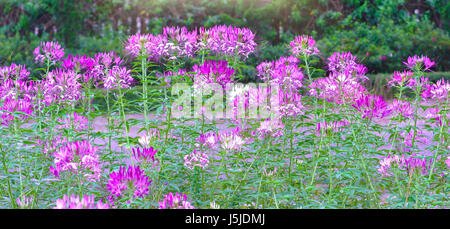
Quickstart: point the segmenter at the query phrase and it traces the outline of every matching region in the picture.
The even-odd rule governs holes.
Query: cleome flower
[[[318,55],[319,51],[315,45],[315,41],[312,36],[302,35],[300,36],[296,36],[293,41],[290,42],[290,50],[294,56],[298,56],[297,57],[305,55],[306,56],[314,55]]]
[[[47,62],[47,61],[53,63],[60,61],[61,61],[64,56],[64,48],[61,48],[61,45],[56,41],[57,42],[50,41],[52,42],[41,42],[40,46],[36,47],[34,51],[35,61],[37,63],[42,63],[40,64]]]
[[[408,57],[407,61],[406,62],[402,62],[410,69],[413,70],[418,69],[422,71],[427,71],[436,64],[432,61],[426,56],[419,56],[415,55],[412,57]]]
[[[57,199],[56,202],[56,207],[53,208],[56,209],[109,209],[109,205],[107,204],[102,203],[102,200],[99,200],[96,204],[95,200],[95,196],[93,195],[84,195],[80,200],[80,196],[71,195],[70,198],[68,195],[64,195],[62,199]]]
[[[119,171],[113,172],[110,174],[110,178],[107,185],[108,189],[113,196],[117,198],[132,195],[133,198],[143,197],[149,194],[149,186],[152,182],[149,177],[145,175],[144,171],[139,168],[139,166],[135,167],[131,166],[127,168],[123,167],[119,167]]]
[[[194,209],[190,202],[187,201],[187,197],[185,194],[179,193],[175,193],[175,195],[172,193],[167,194],[169,195],[164,195],[164,200],[158,203],[160,204],[159,209]]]
[[[204,152],[200,151],[198,151],[194,149],[192,152],[184,157],[184,166],[189,169],[193,171],[194,167],[199,167],[203,169],[207,167],[209,163],[208,157]]]

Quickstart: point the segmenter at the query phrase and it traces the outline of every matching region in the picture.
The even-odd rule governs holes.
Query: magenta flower
[[[110,174],[110,178],[107,185],[109,190],[113,196],[117,197],[133,195],[133,198],[143,197],[149,194],[149,185],[152,183],[148,176],[145,175],[144,171],[139,168],[139,166],[135,167],[131,166],[127,169],[124,167],[120,167],[118,171]]]
[[[279,90],[279,95],[278,93],[279,99],[279,105],[278,110],[276,110],[277,114],[281,117],[291,116],[295,116],[301,114],[303,114],[305,108],[302,103],[302,96],[295,91],[286,90]],[[277,109],[276,106],[275,109]]]
[[[367,73],[367,68],[362,65],[357,63],[357,58],[354,56],[349,52],[335,52],[337,53],[333,53],[333,55],[328,58],[328,68],[330,72],[354,76],[356,79],[361,80],[365,80],[368,78],[364,75]]]
[[[409,71],[397,72],[396,70],[392,76],[390,81],[388,83],[389,86],[395,86],[399,87],[407,85],[410,86],[411,84],[410,82],[414,81],[414,78],[412,77],[414,74],[413,72]]]
[[[126,68],[127,67],[121,67],[115,66],[108,70],[104,79],[103,84],[104,87],[110,90],[118,88],[130,88],[134,81],[134,80],[131,76],[131,71]]]
[[[409,118],[413,115],[413,111],[411,107],[411,105],[408,101],[396,100],[397,99],[393,100],[392,104],[390,104],[390,109],[397,115],[399,115],[405,118]]]
[[[160,36],[160,43],[157,48],[161,57],[168,60],[174,60],[183,57],[193,57],[197,48],[197,31],[188,31],[186,27],[164,27],[163,30],[162,36]]]
[[[354,103],[363,93],[367,93],[366,88],[361,85],[355,78],[350,75],[346,74],[341,74],[331,73],[329,77],[316,79],[308,86],[310,95],[325,99],[330,102],[333,102],[339,104],[343,104]]]
[[[71,195],[70,198],[68,195],[64,195],[62,199],[57,199],[56,202],[56,207],[53,208],[56,209],[109,209],[109,205],[107,204],[103,204],[101,199],[96,204],[95,200],[95,196],[93,195],[84,195],[80,200],[80,196]]]
[[[207,167],[209,163],[208,157],[204,152],[200,151],[198,151],[194,149],[190,154],[184,156],[184,166],[189,169],[193,171],[194,167],[199,167],[203,169]]]
[[[25,65],[17,65],[13,63],[9,66],[0,67],[0,80],[15,79],[23,81],[27,80],[30,73],[26,68]]]
[[[159,203],[160,206],[159,209],[194,209],[190,202],[187,201],[187,197],[186,195],[181,193],[176,193],[175,195],[172,193],[167,194],[169,195],[164,195],[164,200],[160,202]]]
[[[358,99],[353,103],[353,107],[361,113],[363,119],[367,118],[370,119],[377,117],[381,118],[385,116],[390,114],[391,110],[383,99],[383,97],[382,96],[378,96],[367,94],[362,94],[359,99]]]
[[[221,25],[217,25],[213,27],[208,29],[200,29],[200,40],[199,45],[200,49],[205,50],[209,50],[214,54],[223,55],[227,56],[231,58],[238,57],[243,59],[247,59],[250,53],[254,52],[256,44],[254,40],[254,35],[252,31],[246,28],[240,28],[231,26]]]
[[[315,41],[312,36],[302,35],[300,36],[296,36],[294,40],[290,42],[291,49],[290,50],[294,56],[298,56],[297,57],[305,55],[306,56],[314,55],[318,55],[319,51],[315,45]]]
[[[70,117],[59,118],[58,121],[62,124],[57,125],[55,128],[60,130],[69,129],[67,130],[72,129],[76,131],[80,131],[85,130],[88,126],[88,120],[86,117],[78,115],[76,112],[73,112],[73,113],[68,116]]]
[[[409,69],[413,70],[417,68],[418,69],[422,71],[426,71],[428,70],[435,65],[435,62],[431,61],[427,56],[419,56],[415,55],[412,57],[408,57],[407,62],[403,62]]]
[[[290,57],[280,57],[277,61],[267,62],[262,63],[257,66],[258,74],[261,79],[269,83],[277,84],[282,88],[288,90],[297,90],[303,86],[303,82],[304,76],[302,72],[300,67],[296,66],[299,61],[296,57],[288,56]]]
[[[448,159],[445,160],[446,165],[450,168],[450,156],[446,158]]]
[[[327,122],[326,120],[321,122],[316,123],[316,133],[315,133],[317,136],[326,135],[330,133],[337,132],[341,131],[342,130],[344,126],[346,126],[350,124],[350,122],[346,120],[341,121]]]
[[[100,53],[96,54],[94,58],[95,60],[95,64],[98,65],[102,65],[104,70],[112,67],[115,66],[121,66],[124,62],[125,61],[116,54],[118,53],[112,52],[106,52],[104,53]]]
[[[74,103],[78,101],[81,97],[81,85],[78,81],[81,76],[72,71],[65,71],[61,69],[56,69],[48,73],[46,78],[41,81],[41,90],[44,97],[44,101],[47,106],[53,103]]]
[[[20,120],[27,120],[29,117],[33,112],[33,105],[30,100],[31,99],[25,98],[19,98],[15,99],[15,98],[8,97],[2,102],[4,103],[0,103],[0,109],[1,125],[8,126],[10,126],[14,121],[16,119],[14,113],[17,112],[21,112],[26,114],[18,114]]]
[[[52,41],[50,42],[41,42],[40,46],[36,47],[34,51],[35,58],[35,62],[38,63],[44,63],[48,61],[52,63],[54,63],[60,61],[64,56],[64,48],[61,48],[61,46],[58,42],[54,42]]]
[[[156,154],[158,150],[152,147],[146,148],[145,146],[142,150],[139,148],[132,148],[132,154],[133,160],[139,163],[151,163],[155,162],[155,154]]]
[[[435,121],[437,126],[441,126],[443,125],[443,121],[441,116],[439,108],[430,108],[426,110],[426,115],[425,117],[429,119],[434,119]]]
[[[195,146],[200,147],[200,145],[203,145],[211,149],[212,149],[216,148],[218,143],[220,143],[220,139],[219,138],[214,132],[202,134],[195,140],[198,142]]]
[[[219,60],[220,61],[211,60],[207,60],[201,65],[193,65],[194,79],[194,87],[200,87],[202,88],[210,84],[218,84],[222,86],[222,88],[226,88],[227,84],[232,83],[233,75],[235,72],[234,68],[228,67],[228,62]]]
[[[89,181],[99,181],[101,174],[100,161],[97,152],[97,147],[93,147],[88,141],[84,140],[83,141],[67,142],[68,141],[62,142],[62,146],[56,148],[56,150],[53,155],[54,159],[53,160],[54,166],[50,166],[50,171],[57,177],[59,178],[62,172],[69,171],[77,175],[82,175]]]
[[[426,175],[431,167],[432,159],[427,160],[426,158],[417,158],[413,155],[409,157],[395,155],[391,157],[389,156],[385,157],[379,162],[380,164],[378,168],[378,172],[379,172],[384,176],[393,176],[393,168],[397,169],[401,172],[408,176],[412,173],[417,173],[421,175]]]
[[[404,132],[400,133],[400,137],[398,138],[397,138],[401,144],[398,150],[404,152],[412,152],[412,149],[411,149],[413,146],[412,140],[414,137],[414,129],[412,129],[408,132]],[[415,142],[419,142],[426,143],[430,142],[428,140],[425,136],[422,131],[418,130],[416,133]]]
[[[33,202],[34,197],[32,196],[28,197],[24,195],[20,198],[18,198],[17,197],[16,202],[19,207],[19,208],[23,209],[31,207],[31,206]]]
[[[283,123],[282,123],[280,119],[266,119],[265,121],[261,122],[260,126],[257,130],[258,134],[260,137],[260,138],[271,137],[275,138],[278,137],[283,136],[284,132],[285,131],[283,131],[285,127]]]
[[[426,99],[432,99],[441,102],[448,102],[449,95],[450,89],[450,81],[446,82],[443,78],[436,82],[436,84],[426,85],[422,94],[422,97]]]
[[[124,45],[125,52],[132,56],[132,57],[143,56],[147,56],[150,58],[154,57],[155,53],[154,53],[157,47],[159,41],[159,37],[151,34],[136,34],[131,36],[130,36],[127,41]]]

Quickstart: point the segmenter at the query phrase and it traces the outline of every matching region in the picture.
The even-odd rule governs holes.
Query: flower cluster
[[[26,98],[17,98],[8,97],[2,102],[4,103],[0,103],[0,109],[1,125],[8,126],[9,126],[14,122],[15,118],[15,112],[21,112],[25,114],[18,114],[20,120],[27,120],[29,117],[33,112],[33,104],[32,104],[30,99]]]
[[[130,88],[134,81],[133,77],[131,77],[131,71],[126,68],[127,67],[121,67],[115,66],[110,69],[107,72],[104,79],[104,87],[110,90],[118,88]]]
[[[254,52],[256,44],[254,40],[255,35],[250,29],[244,28],[240,28],[232,26],[221,25],[217,25],[213,27],[208,29],[202,28],[200,29],[199,42],[199,49],[204,50],[210,50],[213,54],[224,55],[232,58],[234,57],[238,57],[243,59],[247,59],[250,53]]]
[[[409,69],[414,70],[419,69],[417,70],[426,71],[428,70],[435,65],[435,62],[431,61],[427,56],[419,56],[415,55],[412,57],[408,57],[408,58],[406,62],[403,62]]]
[[[133,160],[139,163],[150,163],[155,162],[155,154],[156,154],[158,150],[152,147],[146,148],[148,147],[144,147],[141,151],[141,148],[132,148],[132,154]]]
[[[157,53],[152,53],[156,50],[158,42],[158,36],[155,36],[151,34],[136,34],[131,36],[130,36],[124,46],[125,51],[130,55],[133,57],[142,56],[149,56],[149,59],[151,55],[155,55]]]
[[[181,193],[176,193],[175,195],[172,193],[167,194],[169,195],[164,195],[164,200],[158,203],[160,204],[159,209],[194,209],[190,202],[187,201],[187,197],[186,195]]]
[[[330,122],[327,122],[326,120],[321,122],[316,123],[316,134],[317,136],[326,135],[330,133],[337,132],[341,131],[342,130],[344,126],[346,126],[350,124],[350,122],[346,120]]]
[[[37,63],[42,63],[40,64],[47,62],[54,63],[60,61],[64,56],[64,50],[58,42],[54,42],[53,41],[49,42],[41,42],[40,46],[36,47],[34,51],[35,61]]]
[[[162,36],[160,36],[161,42],[158,47],[158,52],[162,58],[170,60],[174,60],[183,57],[193,57],[195,52],[197,48],[197,30],[192,31],[188,31],[186,27],[164,27],[163,30]]]
[[[391,113],[391,109],[389,109],[388,104],[384,101],[382,96],[379,96],[367,94],[362,94],[359,99],[358,99],[354,102],[352,106],[361,113],[363,119],[367,118],[371,119],[375,117],[382,118],[390,114]]]
[[[0,67],[0,80],[15,79],[23,81],[27,80],[30,73],[26,68],[25,65],[17,65],[14,63],[13,63],[9,66]]]
[[[76,112],[73,112],[73,113],[69,115],[69,117],[58,118],[58,122],[61,123],[54,128],[61,130],[68,129],[72,129],[75,131],[82,131],[86,129],[88,125],[88,120],[86,117],[78,115]]]
[[[423,97],[427,99],[432,99],[441,102],[448,102],[449,95],[450,89],[450,81],[447,81],[447,82],[443,79],[440,80],[435,83],[437,84],[426,84],[422,96]]]
[[[31,206],[33,202],[34,197],[33,196],[27,197],[24,195],[20,198],[18,198],[17,197],[16,202],[19,207],[19,208],[23,209],[31,207]]]
[[[154,140],[160,136],[159,130],[155,129],[153,129],[148,133],[144,133],[144,135],[140,136],[138,140],[142,147],[147,148],[152,144]]]
[[[107,204],[102,203],[102,200],[99,200],[96,204],[95,200],[95,196],[93,195],[84,195],[80,200],[80,196],[71,195],[70,198],[68,195],[64,195],[62,199],[57,199],[56,202],[56,207],[53,208],[56,209],[109,209],[109,205]]]
[[[133,198],[143,197],[149,194],[149,188],[151,181],[148,176],[145,175],[144,171],[139,168],[139,166],[135,167],[131,166],[127,168],[123,167],[119,167],[119,171],[111,173],[110,178],[107,185],[109,190],[113,196],[118,197],[123,196],[127,196],[127,194],[133,195]]]
[[[185,161],[184,164],[185,167],[191,170],[195,168],[193,167],[199,167],[203,169],[207,167],[209,163],[208,157],[204,152],[200,151],[198,151],[194,149],[190,154],[186,155],[185,154],[184,161]]]
[[[393,156],[388,156],[379,161],[380,165],[379,164],[378,171],[384,176],[393,176],[393,168],[397,168],[401,171],[406,173],[406,176],[416,172],[422,175],[426,175],[431,167],[432,159],[427,160],[426,158],[416,158],[415,155],[408,157],[395,155]]]
[[[47,106],[51,104],[60,103],[74,103],[81,98],[81,85],[79,82],[80,75],[73,71],[66,71],[62,69],[55,69],[48,74],[46,78],[42,81],[40,86],[42,93],[44,97],[44,102]]]
[[[337,104],[345,104],[354,103],[363,94],[367,92],[367,89],[360,84],[355,78],[347,74],[343,74],[331,73],[329,77],[316,79],[309,85],[309,94],[316,97],[325,99],[330,102],[333,102]]]
[[[405,118],[409,118],[413,116],[413,111],[410,103],[411,102],[394,99],[392,103],[391,103],[389,107],[395,115],[401,116]]]
[[[293,41],[290,42],[290,50],[294,56],[305,56],[318,55],[319,51],[315,45],[315,41],[312,36],[302,35],[300,36],[296,36]]]
[[[220,61],[211,60],[207,60],[201,65],[193,65],[194,79],[194,87],[200,89],[212,84],[219,84],[225,89],[227,85],[232,82],[233,76],[235,70],[228,66],[228,62],[219,60]]]
[[[280,121],[282,120],[278,119],[272,118],[274,119],[266,119],[265,121],[261,122],[260,126],[257,130],[258,134],[260,137],[261,138],[269,137],[273,137],[273,138],[282,136],[284,133],[284,124]]]
[[[227,151],[232,151],[241,149],[241,148],[245,143],[244,139],[236,132],[232,131],[234,132],[228,133],[230,132],[220,133],[219,134],[218,138],[220,139],[221,145],[222,148]]]
[[[414,74],[413,72],[405,70],[406,71],[400,72],[396,71],[392,76],[390,81],[388,83],[389,86],[404,87],[402,86],[411,87],[416,87],[412,85],[416,84],[415,83],[415,79],[412,77]]]
[[[332,54],[333,55],[328,58],[328,68],[330,72],[354,76],[356,79],[361,80],[365,80],[368,78],[364,75],[367,73],[367,68],[361,64],[358,64],[356,57],[354,56],[349,52],[337,52]]]
[[[75,174],[80,174],[84,176],[87,180],[92,181],[98,181],[101,175],[101,171],[99,157],[97,153],[97,147],[93,147],[88,141],[84,140],[83,141],[67,142],[63,142],[61,146],[55,151],[53,155],[54,159],[53,160],[54,166],[50,166],[50,170],[56,177],[60,177],[61,173],[65,171],[69,171]]]
[[[299,61],[296,57],[291,56],[287,57],[280,57],[278,60],[270,62],[264,62],[258,65],[257,68],[258,74],[261,79],[267,82],[279,85],[282,89],[295,91],[303,86],[303,82],[304,76],[301,70],[297,65]]]

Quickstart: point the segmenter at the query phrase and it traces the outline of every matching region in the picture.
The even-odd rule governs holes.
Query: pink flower
[[[33,196],[27,197],[24,195],[20,198],[17,198],[16,201],[17,205],[22,209],[26,208],[31,207],[31,206],[33,202],[33,198],[34,198]]]
[[[282,136],[284,133],[283,131],[285,126],[284,125],[281,121],[280,119],[266,119],[265,121],[261,122],[260,126],[257,130],[258,134],[261,138],[269,137],[273,137],[274,138]]]
[[[257,66],[258,74],[261,79],[269,83],[277,84],[282,88],[288,90],[295,90],[299,89],[303,86],[303,82],[304,76],[301,70],[297,65],[299,61],[296,57],[290,56],[288,57],[280,57],[278,60],[270,62],[263,62]]]
[[[349,52],[335,52],[337,53],[333,53],[333,55],[328,58],[328,68],[330,72],[347,75],[351,75],[357,79],[358,80],[367,80],[367,77],[365,75],[367,72],[367,68],[362,65],[357,63],[357,58],[354,56]]]
[[[383,158],[379,163],[380,163],[378,170],[383,176],[393,176],[393,168],[397,169],[401,172],[408,176],[412,173],[417,173],[421,175],[426,175],[431,167],[432,159],[427,160],[426,158],[417,158],[413,155],[409,157],[395,155],[392,157],[388,156]]]
[[[408,101],[404,101],[398,100],[395,99],[390,106],[390,109],[396,114],[406,118],[410,118],[413,114],[413,109],[412,111],[411,105]]]
[[[132,152],[133,160],[139,163],[150,163],[155,162],[155,154],[156,154],[158,150],[152,147],[146,148],[145,146],[142,150],[139,148],[132,148]]]
[[[415,55],[412,57],[408,57],[407,62],[403,62],[409,69],[413,70],[416,68],[418,68],[420,70],[426,71],[428,70],[435,65],[435,62],[431,61],[427,56],[419,56]]]
[[[232,82],[235,71],[234,69],[228,66],[228,62],[219,60],[219,61],[210,60],[206,60],[202,65],[193,65],[194,79],[194,86],[201,88],[210,84],[218,84],[222,86],[222,88],[226,88],[227,84]]]
[[[254,51],[256,44],[254,40],[254,35],[252,31],[246,28],[240,28],[231,26],[221,25],[217,25],[213,27],[208,29],[201,28],[199,38],[200,39],[199,46],[200,50],[208,50],[215,54],[221,55],[225,55],[231,58],[235,57],[239,57],[243,59],[247,59],[250,53]]]
[[[367,118],[370,119],[377,117],[381,118],[389,114],[391,111],[385,101],[384,101],[382,96],[378,96],[367,94],[362,94],[359,99],[358,99],[353,103],[353,107],[361,113],[363,119]]]
[[[44,97],[44,101],[47,106],[53,103],[61,104],[64,103],[76,103],[81,97],[81,85],[78,81],[81,76],[73,71],[65,71],[61,69],[56,69],[48,73],[47,77],[41,81],[41,90]]]
[[[396,86],[400,87],[401,86],[405,86],[405,83],[408,83],[408,86],[411,86],[415,80],[412,76],[414,75],[414,73],[406,70],[402,72],[394,72],[393,77],[392,75],[391,79],[388,83],[389,86]]]
[[[68,195],[64,195],[62,199],[58,199],[56,202],[56,207],[53,208],[56,209],[109,209],[109,205],[107,204],[103,204],[101,199],[96,204],[95,200],[95,196],[93,195],[84,195],[80,200],[80,196],[71,195],[70,198]]]
[[[81,131],[85,130],[88,126],[88,120],[86,117],[78,115],[76,112],[73,112],[73,113],[68,116],[70,117],[59,118],[58,120],[61,124],[56,126],[55,128],[60,130],[69,129],[67,130],[72,129],[76,131]]]
[[[293,54],[293,55],[298,57],[304,55],[308,56],[313,55],[318,55],[319,51],[315,45],[315,40],[310,36],[304,35],[300,35],[302,36],[296,36],[293,41],[290,42],[291,49],[290,50]]]
[[[190,154],[186,155],[185,154],[184,161],[185,161],[184,166],[189,169],[191,170],[195,168],[193,167],[199,167],[203,169],[207,167],[209,163],[208,157],[204,152],[200,151],[198,151],[194,149]]]
[[[103,82],[103,86],[109,90],[119,88],[130,88],[134,80],[131,76],[131,71],[126,68],[127,67],[121,67],[115,66],[108,70]]]
[[[34,51],[35,58],[35,62],[38,63],[44,63],[48,61],[54,63],[59,61],[63,58],[64,54],[64,50],[58,42],[54,42],[52,41],[50,42],[41,42],[40,46],[36,47]]]
[[[0,67],[0,80],[15,79],[23,81],[27,80],[30,73],[26,68],[25,65],[17,65],[13,63],[9,66]]]
[[[127,196],[127,194],[132,194],[134,198],[143,197],[149,194],[149,185],[152,183],[148,176],[145,175],[144,171],[139,168],[139,166],[135,167],[131,166],[127,169],[124,167],[120,167],[118,171],[110,174],[110,178],[107,185],[109,190],[113,196],[118,197],[123,196]]]
[[[63,141],[61,146],[56,148],[56,150],[53,155],[54,159],[53,160],[54,166],[50,166],[50,171],[57,177],[59,178],[62,172],[69,171],[75,174],[80,174],[84,176],[87,180],[92,181],[99,181],[101,174],[100,161],[97,152],[97,147],[93,147],[88,141],[85,140],[72,142]]]
[[[187,201],[187,197],[186,195],[181,193],[176,193],[175,195],[172,193],[167,194],[169,195],[164,195],[164,200],[160,202],[159,203],[160,206],[159,209],[194,209],[190,202]]]
[[[422,97],[426,99],[433,99],[442,102],[448,101],[450,89],[450,81],[446,82],[443,78],[436,82],[436,84],[426,85],[422,94]]]
[[[9,97],[2,102],[4,103],[0,103],[0,109],[1,125],[8,126],[9,126],[13,123],[16,118],[14,114],[16,112],[21,112],[26,114],[27,115],[21,114],[17,114],[20,120],[27,120],[29,117],[33,112],[33,105],[30,100],[31,99],[25,98],[18,98],[16,99]]]

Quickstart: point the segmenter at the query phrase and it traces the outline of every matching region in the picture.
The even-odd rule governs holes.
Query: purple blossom
[[[365,75],[367,72],[367,68],[357,62],[357,58],[354,56],[349,52],[335,52],[337,53],[333,53],[333,55],[328,58],[328,68],[330,72],[354,76],[357,80],[367,80],[367,77]]]
[[[148,147],[144,147],[141,151],[141,148],[132,148],[132,156],[133,160],[139,163],[151,163],[155,162],[155,154],[156,154],[158,150],[152,147],[146,148]]]
[[[183,57],[193,57],[197,48],[197,30],[192,31],[188,31],[186,27],[164,27],[163,30],[162,36],[160,36],[161,41],[157,48],[161,57],[164,59],[170,60],[174,60]]]
[[[426,99],[432,99],[437,101],[442,102],[448,101],[450,89],[450,81],[446,81],[442,78],[434,84],[429,85],[425,85],[424,90],[422,94],[422,97]]]
[[[131,71],[126,68],[127,67],[121,67],[115,66],[110,69],[107,72],[103,82],[103,86],[107,89],[112,90],[110,89],[125,88],[130,88],[134,80],[131,76]]]
[[[33,202],[34,197],[32,196],[28,197],[24,195],[20,198],[18,198],[17,197],[16,202],[19,207],[19,208],[24,209],[30,207],[31,207],[31,206]]]
[[[186,195],[181,193],[176,193],[175,195],[172,193],[167,194],[169,195],[164,195],[164,200],[158,203],[160,204],[159,209],[194,209],[190,202],[187,201],[187,197]]]
[[[337,132],[341,131],[342,130],[344,126],[346,126],[350,124],[350,122],[346,120],[341,121],[327,122],[326,120],[321,122],[316,123],[316,133],[315,133],[317,136],[326,135],[330,133]]]
[[[408,118],[412,117],[413,113],[410,102],[406,101],[398,100],[394,99],[396,100],[393,100],[392,104],[390,104],[390,109],[397,115],[399,115],[403,117]]]
[[[431,167],[432,159],[427,160],[426,158],[418,158],[414,155],[408,157],[395,155],[391,157],[389,156],[385,157],[379,162],[380,164],[378,168],[378,172],[379,172],[384,176],[393,176],[393,169],[395,168],[399,170],[404,173],[408,176],[412,173],[417,173],[421,175],[426,175]]]
[[[355,78],[350,75],[346,74],[330,73],[329,77],[316,79],[308,86],[310,95],[325,99],[330,102],[341,104],[354,103],[363,93],[367,93],[366,88],[361,85]]]
[[[79,82],[80,75],[72,71],[65,71],[61,69],[56,69],[48,73],[46,78],[42,80],[40,87],[44,97],[44,101],[47,106],[53,103],[73,103],[77,101],[81,98],[81,85]]]
[[[391,110],[383,99],[383,97],[382,96],[378,96],[367,94],[362,94],[359,99],[358,99],[353,103],[353,107],[361,113],[363,119],[367,118],[370,119],[377,117],[381,118],[389,114],[390,114]]]
[[[60,61],[64,56],[64,48],[61,48],[61,46],[58,42],[54,42],[53,41],[49,42],[41,42],[40,46],[36,47],[34,51],[35,61],[37,63],[44,63],[48,61],[52,63],[54,63]]]
[[[392,76],[390,82],[389,80],[388,85],[392,87],[393,86],[401,87],[406,85],[411,86],[412,82],[413,80],[414,82],[414,78],[412,77],[414,74],[413,72],[405,70],[406,71],[400,72],[396,71]]]
[[[318,55],[319,51],[315,45],[315,41],[312,36],[302,35],[300,36],[296,36],[294,40],[290,42],[290,45],[291,49],[290,50],[294,56],[298,56],[297,57],[305,55],[307,56],[314,55]]]
[[[75,174],[80,174],[84,176],[87,180],[92,181],[98,181],[101,175],[101,171],[99,157],[97,153],[97,147],[93,147],[88,141],[84,140],[83,141],[67,142],[62,142],[62,144],[59,148],[57,147],[53,155],[54,159],[53,160],[54,166],[50,166],[50,171],[57,177],[59,178],[62,172],[69,171]]]
[[[16,119],[14,113],[17,112],[21,112],[25,114],[18,114],[20,120],[27,120],[29,117],[33,112],[33,104],[32,104],[30,99],[26,98],[16,98],[8,97],[2,102],[4,103],[0,103],[0,109],[1,125],[8,126],[10,126],[14,121]]]
[[[88,120],[86,117],[78,115],[76,112],[73,112],[73,113],[68,116],[70,117],[59,118],[58,120],[61,124],[58,125],[54,128],[61,130],[68,129],[72,129],[75,131],[80,131],[85,130],[88,126]]]
[[[194,149],[190,154],[185,155],[184,160],[185,161],[184,164],[185,167],[191,170],[195,168],[193,167],[199,167],[203,169],[207,167],[209,163],[208,157],[204,152],[200,151],[198,151]]]
[[[136,34],[131,36],[130,36],[124,46],[125,52],[132,56],[132,57],[143,56],[147,56],[151,59],[152,58],[154,58],[156,53],[154,53],[157,47],[159,40],[160,40],[158,36],[155,36],[151,34]]]
[[[297,90],[303,86],[303,82],[304,76],[302,72],[300,67],[296,66],[299,61],[296,57],[290,56],[288,57],[280,57],[278,60],[270,62],[263,62],[257,66],[258,74],[261,79],[269,83],[277,84],[282,88],[288,90]]]
[[[403,62],[409,69],[414,70],[417,68],[418,69],[422,71],[426,71],[428,70],[435,65],[435,62],[431,61],[427,56],[419,56],[415,55],[412,57],[408,57],[407,61],[405,62]]]
[[[84,195],[80,200],[80,196],[71,195],[70,198],[68,195],[64,195],[62,199],[60,199],[56,200],[56,207],[53,208],[56,209],[109,209],[109,205],[107,204],[103,204],[101,199],[96,204],[95,200],[95,196],[93,195]]]
[[[120,167],[119,171],[111,173],[110,178],[107,185],[109,190],[113,196],[117,197],[124,196],[128,196],[128,194],[132,194],[134,198],[143,197],[149,194],[149,185],[152,183],[148,176],[145,175],[144,171],[139,168],[139,166],[135,167],[131,166],[127,169],[124,167]]]
[[[201,65],[193,65],[194,79],[194,87],[198,87],[202,88],[211,84],[218,84],[222,86],[222,88],[226,88],[227,84],[232,83],[233,75],[235,72],[234,68],[228,67],[228,62],[220,60],[219,61],[211,60],[207,60]]]
[[[283,136],[284,132],[285,131],[283,131],[285,127],[283,123],[282,123],[280,119],[276,119],[275,118],[271,119],[266,119],[265,121],[261,122],[260,126],[257,130],[258,134],[261,138],[269,137],[273,137],[274,138]]]
[[[0,67],[0,80],[15,79],[22,81],[26,81],[27,80],[30,73],[26,68],[25,65],[17,65],[14,63],[13,63],[9,66]]]
[[[256,44],[254,40],[254,36],[255,36],[251,30],[246,28],[240,28],[232,26],[221,25],[217,25],[213,27],[208,29],[200,28],[199,43],[199,48],[203,50],[210,50],[214,54],[224,55],[231,58],[238,57],[243,59],[247,59],[250,53],[254,52]]]

